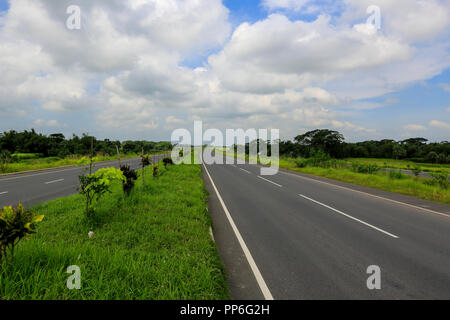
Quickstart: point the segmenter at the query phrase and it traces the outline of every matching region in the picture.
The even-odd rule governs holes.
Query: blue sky
[[[351,141],[391,138],[398,140],[421,135],[433,141],[450,140],[450,88],[449,33],[450,5],[440,0],[430,0],[424,8],[420,1],[386,3],[382,8],[382,28],[374,34],[365,28],[367,0],[332,1],[328,0],[202,0],[195,2],[196,12],[185,12],[182,5],[170,8],[162,6],[158,14],[166,19],[155,20],[143,29],[145,15],[154,15],[154,7],[140,7],[132,10],[120,1],[94,1],[109,17],[109,23],[95,24],[92,11],[80,0],[56,3],[49,0],[35,0],[45,6],[21,6],[16,17],[8,17],[8,1],[0,0],[0,10],[5,18],[0,23],[14,25],[6,32],[0,29],[0,41],[10,50],[3,54],[6,72],[12,79],[5,79],[0,94],[0,131],[11,129],[21,130],[33,127],[44,133],[59,132],[80,134],[85,132],[115,139],[169,139],[172,130],[178,127],[191,127],[194,120],[204,120],[205,126],[218,128],[279,127],[283,138],[288,139],[302,132],[320,127],[341,131]],[[96,34],[116,33],[113,38],[128,44],[124,47],[110,47],[109,40],[91,36],[82,29],[79,33],[61,29],[61,19],[65,19],[64,3],[80,3],[85,21]],[[138,66],[133,64],[141,59],[158,62]],[[35,16],[37,22],[20,20],[31,15]],[[420,8],[421,16],[409,21]],[[404,21],[406,27],[397,24],[398,19]]]

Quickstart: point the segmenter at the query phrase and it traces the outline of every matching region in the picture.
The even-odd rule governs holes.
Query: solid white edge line
[[[317,204],[327,208],[340,214],[348,218],[358,222],[378,231],[383,233],[391,237],[398,239],[399,237],[393,234],[383,230],[377,227],[363,221],[347,214],[341,211],[331,207],[327,205],[315,200],[301,194],[298,195],[302,197]]]
[[[280,170],[279,172],[289,175],[308,180],[315,182],[324,184],[332,186],[338,188],[358,193],[362,194],[379,199],[410,207],[420,210],[428,212],[434,214],[446,217],[446,218],[450,218],[450,215],[425,208],[410,204],[395,200],[375,195],[369,193],[338,185],[310,178],[304,176],[291,173],[282,171]]]
[[[64,179],[60,179],[56,180],[44,183],[46,184],[49,185],[47,184],[51,184],[64,181]]]
[[[0,192],[0,195],[8,194],[8,191],[4,191],[6,192]]]
[[[274,299],[253,258],[250,252],[232,218],[230,213],[227,208],[213,180],[205,164],[203,165],[208,176],[223,208],[230,224],[236,236],[251,268],[253,273],[264,296],[266,300],[274,300]]]
[[[257,177],[261,179],[262,179],[279,187],[281,187],[283,186],[274,182],[264,178],[260,176]]]

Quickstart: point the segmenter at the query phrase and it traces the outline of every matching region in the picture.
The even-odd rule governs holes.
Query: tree
[[[344,141],[344,136],[338,132],[326,129],[316,129],[318,130],[310,131],[300,136],[295,137],[295,141],[299,144],[307,147],[310,149],[321,150],[329,154],[334,157],[337,157],[340,153],[343,141]]]

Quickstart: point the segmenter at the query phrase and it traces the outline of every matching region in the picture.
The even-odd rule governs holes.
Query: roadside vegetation
[[[346,143],[343,136],[339,132],[328,130],[314,130],[298,136],[292,141],[279,141],[280,158],[279,167],[286,169],[384,190],[417,197],[424,199],[450,204],[450,182],[448,178],[450,173],[450,143],[446,141],[439,143],[427,143],[427,139],[419,138],[410,139],[398,142],[392,140],[372,141],[357,143]],[[260,152],[260,144],[267,142],[260,140],[256,140],[244,145],[245,155],[237,155],[238,146],[234,145],[228,153],[237,157],[244,157],[248,160],[249,151],[252,147]],[[271,156],[271,144],[267,143],[268,156]],[[421,177],[422,172],[428,172],[428,177]],[[401,170],[408,170],[409,175]]]
[[[0,299],[164,299],[230,299],[224,269],[214,243],[209,233],[211,222],[207,207],[207,193],[203,183],[200,165],[172,165],[166,159],[166,165],[146,163],[144,167],[146,179],[141,179],[142,169],[137,172],[138,178],[127,168],[110,172],[90,173],[83,175],[92,178],[84,184],[84,189],[80,189],[80,194],[38,205],[32,209],[39,221],[35,234],[28,240],[23,240],[15,249],[14,262],[3,262],[0,274]],[[74,265],[81,268],[81,289],[69,290],[65,285],[70,274],[66,273],[67,268]],[[101,190],[101,197],[94,196],[87,209],[85,191],[92,189]]]
[[[141,154],[157,154],[164,153],[172,149],[172,144],[168,142],[136,141],[112,141],[108,139],[100,140],[92,136],[84,134],[80,137],[74,135],[70,138],[66,138],[63,134],[57,133],[46,136],[33,130],[20,132],[12,131],[0,133],[0,174],[75,165],[82,158],[87,155],[94,157],[94,162],[116,160],[119,156],[124,159],[137,157]]]

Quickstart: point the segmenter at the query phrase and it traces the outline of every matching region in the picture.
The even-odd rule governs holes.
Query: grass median
[[[78,194],[39,205],[33,209],[38,213],[45,214],[45,218],[38,228],[38,233],[19,244],[13,264],[3,266],[0,276],[0,299],[87,299],[91,300],[118,299],[134,300],[215,299],[229,299],[229,295],[223,266],[214,243],[209,234],[211,222],[207,207],[207,193],[204,186],[199,165],[178,165],[160,169],[160,177],[152,178],[150,167],[146,172],[146,184],[139,178],[130,196],[124,196],[120,185],[114,186],[113,192],[100,200],[96,207],[95,220],[88,220],[84,215],[84,201]],[[81,268],[81,290],[70,290],[65,286],[69,275],[66,271],[71,264]],[[90,240],[87,234],[94,231],[94,237]]]

